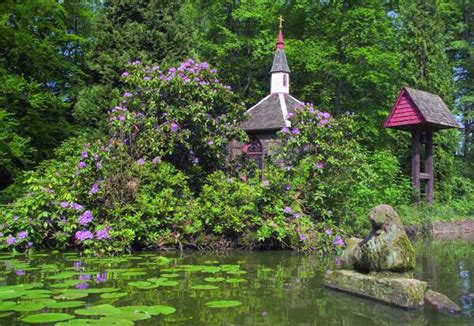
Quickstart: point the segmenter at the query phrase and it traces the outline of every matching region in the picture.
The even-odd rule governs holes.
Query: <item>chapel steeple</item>
[[[289,75],[290,71],[284,49],[285,45],[283,35],[283,18],[280,16],[279,34],[274,58],[273,63],[271,70],[271,94],[278,93],[289,94]]]

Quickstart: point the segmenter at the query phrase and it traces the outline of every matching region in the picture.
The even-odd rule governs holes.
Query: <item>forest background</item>
[[[7,0],[0,3],[0,197],[3,245],[19,248],[81,246],[101,253],[160,246],[258,246],[315,249],[341,244],[343,236],[362,232],[368,209],[382,202],[396,206],[407,224],[421,224],[436,220],[473,218],[474,212],[474,151],[473,132],[474,110],[474,2],[467,0],[393,0],[338,1],[192,0],[119,0],[109,1],[63,0]],[[229,116],[237,117],[269,92],[269,69],[273,58],[280,14],[284,17],[285,49],[291,70],[291,94],[333,115],[333,129],[303,128],[302,135],[288,140],[281,154],[293,162],[285,171],[270,167],[267,178],[275,185],[282,185],[285,191],[267,190],[258,175],[248,180],[241,177],[250,170],[237,168],[212,149],[202,155],[199,167],[194,149],[214,145],[216,133],[222,135],[221,150],[230,137],[244,137],[238,129],[206,128],[201,112],[211,116],[225,107]],[[410,134],[384,129],[382,125],[403,86],[409,86],[441,95],[463,127],[435,134],[435,203],[430,207],[410,205]],[[189,95],[181,104],[150,97],[142,100],[142,106],[165,108],[173,133],[178,126],[201,124],[189,129],[197,143],[185,142],[186,132],[173,140],[174,147],[118,148],[127,142],[110,123],[110,109],[147,87],[156,87],[176,96]],[[211,94],[224,94],[203,109],[199,106],[212,92],[182,85],[148,84],[122,78],[128,66],[137,64],[126,72],[136,77],[151,67],[168,67],[194,64],[195,59],[205,74],[216,69],[218,77],[204,77],[231,87],[230,95],[220,88]],[[114,139],[110,166],[100,175],[85,175],[82,181],[69,181],[79,174],[77,164],[93,156],[90,146],[100,148]],[[297,148],[317,136],[320,148],[313,156],[320,171],[322,159],[328,165],[317,181],[305,158],[297,157]],[[174,109],[184,103],[194,109],[193,114],[185,116]],[[175,159],[184,153],[193,153],[188,161]],[[127,188],[129,193],[110,194],[116,188]],[[130,172],[120,180],[113,180],[112,175],[123,175]],[[19,238],[18,233],[27,230],[28,237]],[[115,239],[104,244],[96,239]],[[78,210],[65,211],[75,203]],[[191,206],[194,213],[183,212]]]

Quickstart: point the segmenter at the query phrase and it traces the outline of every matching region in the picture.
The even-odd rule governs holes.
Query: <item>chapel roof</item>
[[[288,118],[288,116],[294,113],[296,107],[302,103],[289,94],[277,93],[279,94],[271,94],[267,96],[246,112],[247,120],[242,123],[241,126],[245,131],[259,131],[278,130],[284,127],[290,127],[291,123]]]
[[[271,69],[271,73],[282,72],[286,73],[290,73],[290,71],[285,53],[284,48],[284,44],[283,35],[282,31],[280,31],[276,50],[274,57],[273,64]]]

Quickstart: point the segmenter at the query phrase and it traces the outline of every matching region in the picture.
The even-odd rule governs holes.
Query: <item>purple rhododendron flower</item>
[[[151,77],[147,76],[146,75],[143,79],[146,81],[150,81],[151,79]]]
[[[96,152],[96,155],[95,153],[93,157],[94,161],[98,161],[99,160],[99,156]]]
[[[305,241],[307,238],[307,236],[303,234],[302,234],[299,236],[301,241]]]
[[[323,126],[327,124],[329,121],[328,119],[322,119],[319,123],[319,125]]]
[[[141,61],[139,60],[135,60],[130,63],[132,65],[137,65],[141,64]]]
[[[171,126],[171,128],[172,132],[176,132],[177,131],[179,127],[176,123],[172,123]]]
[[[102,165],[100,162],[96,162],[96,167],[97,169],[101,169]]]
[[[80,217],[79,215],[79,223],[82,225],[86,225],[92,221],[93,219],[93,215],[91,211],[90,210],[86,210]]]
[[[97,239],[108,239],[110,238],[110,234],[108,233],[108,229],[106,228],[99,230],[96,232],[96,235]]]
[[[200,161],[198,157],[194,157],[193,159],[193,163],[195,164],[199,164]]]
[[[293,134],[296,135],[300,134],[300,130],[297,128],[293,128],[292,131]]]
[[[345,243],[343,239],[340,235],[337,235],[336,238],[335,242],[334,240],[334,245],[339,246],[344,246],[345,244]]]
[[[88,158],[88,156],[89,156],[87,151],[83,151],[81,155],[82,158]]]
[[[75,234],[75,238],[78,240],[83,241],[88,239],[92,239],[93,237],[93,233],[87,230],[83,230],[85,231],[77,231]]]
[[[290,191],[292,187],[291,184],[287,184],[285,187],[285,190],[289,191],[289,189]]]
[[[139,158],[141,159],[137,160],[137,164],[141,166],[142,165],[144,165],[145,161],[145,159],[143,158]]]
[[[290,214],[290,212],[291,214],[293,210],[292,209],[290,206],[285,206],[284,211],[284,213]]]
[[[28,232],[26,231],[20,231],[18,234],[18,238],[20,239],[24,239],[28,237]]]
[[[284,126],[281,130],[281,132],[285,133],[289,133],[289,128],[285,127]]]
[[[214,143],[214,141],[213,140],[209,140],[207,143],[209,144],[207,145],[213,145]]]
[[[16,275],[21,276],[26,274],[27,273],[23,270],[16,270]]]
[[[72,203],[71,207],[75,210],[80,211],[84,210],[83,209],[83,206],[77,203]]]
[[[264,186],[269,186],[270,184],[271,183],[267,180],[264,180],[263,183]]]
[[[293,168],[292,167],[291,164],[287,164],[286,166],[286,170],[289,171]]]
[[[336,257],[335,260],[337,266],[340,266],[341,265],[343,261],[342,258],[338,257]]]
[[[126,71],[122,73],[121,76],[123,78],[128,77],[130,74]]]
[[[330,229],[326,229],[325,232],[327,235],[331,235],[332,234],[332,230]]]
[[[18,221],[19,217],[19,215],[15,215],[14,217],[14,221]]]
[[[12,245],[16,244],[17,243],[17,239],[14,237],[11,236],[7,238],[7,244]]]
[[[153,165],[154,163],[155,165],[160,163],[161,162],[161,158],[159,157],[155,157],[152,161]]]
[[[316,163],[316,168],[321,169],[323,169],[325,167],[325,163],[321,161]]]
[[[29,248],[33,246],[33,242],[29,241],[26,246],[26,248]]]
[[[126,92],[122,95],[125,97],[132,97],[133,95],[133,94],[129,92]]]
[[[95,194],[99,192],[99,183],[97,180],[93,185],[89,191],[89,194]]]
[[[118,115],[117,118],[117,120],[121,121],[125,121],[126,119],[127,118],[123,115]]]
[[[65,201],[63,202],[61,202],[60,206],[63,208],[68,208],[70,204],[68,203],[70,202]]]
[[[87,165],[85,162],[81,161],[78,163],[78,167],[81,168],[85,168]]]
[[[0,232],[0,237],[3,237],[4,235],[4,233],[2,232]]]
[[[300,219],[301,215],[300,213],[297,213],[293,214],[294,218],[298,219],[299,217]]]

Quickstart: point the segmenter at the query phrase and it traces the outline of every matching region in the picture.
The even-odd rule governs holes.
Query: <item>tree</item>
[[[187,21],[185,15],[190,8],[189,2],[185,0],[174,1],[156,0],[112,0],[105,2],[98,12],[94,24],[90,48],[87,54],[87,62],[89,73],[88,86],[81,89],[80,95],[74,110],[76,121],[82,126],[95,127],[100,126],[106,129],[106,111],[113,101],[118,98],[122,84],[119,77],[126,65],[131,61],[139,59],[144,63],[159,62],[175,62],[193,54],[192,47],[194,40],[194,31],[190,21]]]
[[[74,98],[75,86],[83,77],[82,69],[85,38],[79,32],[87,23],[87,6],[81,1],[69,1],[67,6],[53,0],[40,0],[16,1],[8,0],[0,3],[0,110],[1,114],[0,127],[2,131],[14,130],[15,132],[0,140],[0,154],[2,158],[0,165],[0,189],[9,184],[21,170],[29,168],[50,155],[51,149],[55,147],[72,132],[69,108]],[[82,21],[80,26],[73,25],[78,21]],[[70,19],[74,13],[75,19]]]

